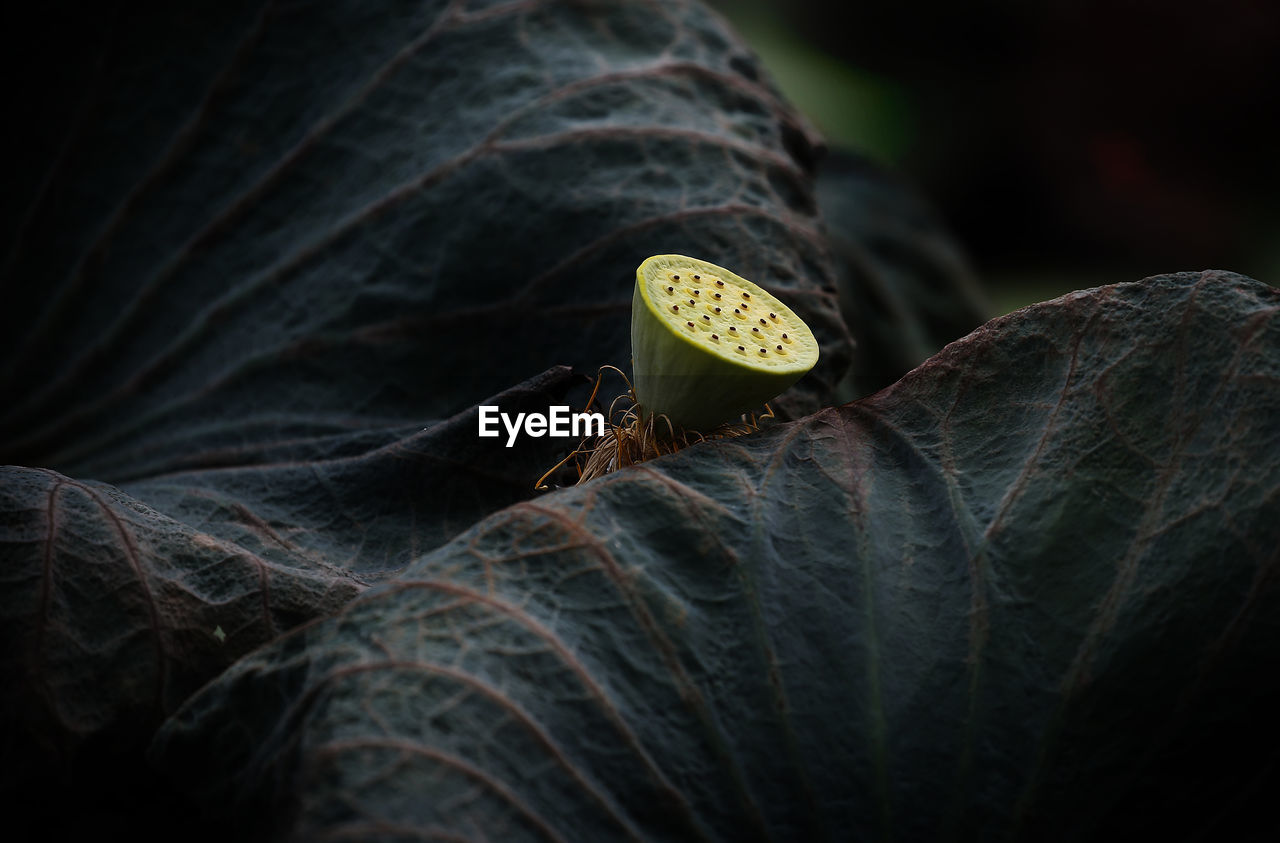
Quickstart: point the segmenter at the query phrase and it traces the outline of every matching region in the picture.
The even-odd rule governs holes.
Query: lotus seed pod
[[[675,425],[703,432],[761,405],[792,385],[815,365],[819,356],[817,340],[799,317],[766,290],[721,267],[682,255],[656,255],[645,260],[638,269],[632,312],[633,388],[644,417],[664,413]]]

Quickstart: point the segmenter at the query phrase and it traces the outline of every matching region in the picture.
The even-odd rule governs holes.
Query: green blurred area
[[[972,76],[945,72],[946,65],[909,52],[923,45],[884,46],[900,58],[899,66],[931,68],[939,73],[916,72],[914,79],[899,79],[861,67],[813,42],[796,29],[797,11],[779,0],[708,0],[754,49],[785,96],[800,109],[831,146],[856,150],[915,184],[953,230],[964,229],[960,244],[972,256],[977,274],[995,311],[1000,314],[1068,292],[1170,272],[1216,268],[1243,272],[1273,283],[1280,277],[1280,221],[1273,210],[1245,203],[1214,205],[1224,188],[1197,174],[1196,165],[1230,156],[1221,150],[1205,159],[1183,158],[1162,175],[1168,194],[1153,192],[1146,206],[1100,190],[1104,185],[1077,178],[1078,172],[1053,158],[1053,150],[1022,148],[1026,157],[1015,161],[991,139],[990,112],[965,115],[977,91],[992,83],[985,107],[1018,109],[1013,101],[1001,106],[998,92],[1017,84],[1019,65],[984,64],[983,44],[972,44]],[[1210,226],[1239,233],[1236,248],[1214,251],[1186,239],[1187,228],[1151,235],[1177,219],[1156,216],[1159,208],[1174,208],[1186,218],[1207,221],[1191,231],[1208,231]],[[937,196],[939,174],[960,172],[968,173],[968,189]],[[1071,136],[1071,149],[1083,149],[1091,136],[1083,133]],[[1028,62],[1035,61],[1036,42],[1022,43]],[[1132,104],[1134,126],[1144,126],[1140,104]],[[971,231],[988,232],[984,242],[970,242]],[[841,44],[840,33],[828,31],[827,44]],[[1141,148],[1157,161],[1162,148]],[[1025,186],[1026,193],[1008,192],[1008,184]],[[1047,110],[1055,107],[1051,94],[1041,99]],[[1080,116],[1066,111],[1058,117],[1072,122]],[[1188,184],[1203,192],[1178,192]],[[1004,137],[1002,142],[1016,146],[1019,139]],[[1080,219],[1093,221],[1083,227],[1074,225]],[[1023,230],[1010,222],[1025,219]],[[979,129],[960,125],[966,119]],[[1159,139],[1170,135],[1152,130]]]
[[[859,68],[830,55],[802,39],[783,18],[776,3],[758,0],[713,0],[710,4],[726,17],[759,56],[783,94],[793,103],[832,145],[858,151],[891,170],[899,170],[917,139],[918,117],[907,88],[893,80]],[[979,274],[996,316],[1032,303],[1105,282],[1072,276],[1053,276],[1031,268],[1024,274],[1003,273],[995,277]]]
[[[757,53],[786,97],[799,108],[831,144],[860,151],[879,163],[892,167],[901,164],[915,134],[914,112],[906,88],[890,80],[862,70],[828,54],[801,39],[780,16],[774,4],[748,0],[737,2],[721,0],[711,4],[724,14]]]

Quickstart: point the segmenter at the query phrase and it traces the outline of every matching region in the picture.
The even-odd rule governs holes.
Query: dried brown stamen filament
[[[765,412],[758,417],[754,413],[742,415],[739,421],[723,423],[707,433],[677,428],[664,413],[642,419],[631,382],[621,370],[613,366],[601,366],[585,409],[590,410],[595,404],[606,369],[615,372],[627,383],[627,391],[615,397],[609,405],[604,436],[584,438],[574,450],[544,474],[534,486],[537,491],[547,491],[546,479],[573,460],[579,484],[627,466],[672,453],[696,443],[745,435],[758,430],[761,422],[775,417],[771,408],[766,402]],[[745,347],[739,346],[739,351],[745,351]]]

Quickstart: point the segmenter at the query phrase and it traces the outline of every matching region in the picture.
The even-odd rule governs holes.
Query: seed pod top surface
[[[638,269],[632,316],[632,338],[636,396],[645,414],[666,414],[673,422],[686,428],[706,429],[763,404],[791,385],[814,366],[818,358],[818,344],[811,331],[791,310],[768,291],[726,269],[704,261],[680,255],[656,255],[644,261]]]

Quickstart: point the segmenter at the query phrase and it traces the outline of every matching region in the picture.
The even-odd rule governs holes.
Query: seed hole
[[[743,292],[742,295],[744,299],[750,299],[750,294],[746,292]]]
[[[709,316],[704,314],[702,318],[706,321],[708,322],[710,321],[710,317]]]
[[[721,294],[719,293],[714,293],[714,298],[719,299],[721,299]]]
[[[673,312],[678,312],[679,305],[673,305],[672,308]]]
[[[688,323],[687,321],[687,326],[691,328],[694,327],[694,323],[690,321]]]
[[[738,351],[743,352],[741,351],[745,351],[745,347],[740,345],[738,347]]]
[[[716,281],[717,286],[722,287],[724,286],[724,282],[720,280]]]
[[[667,292],[670,293],[674,292],[674,287],[672,286],[668,286],[667,288]]]
[[[768,326],[767,325],[767,323],[765,319],[760,319],[760,324]]]
[[[677,281],[680,279],[680,275],[672,275],[672,280]]]
[[[712,339],[718,341],[719,339],[718,335],[713,333],[711,336]]]
[[[694,280],[700,280],[700,275],[695,274],[693,277]]]
[[[771,312],[769,315],[770,318],[776,320],[776,314],[775,314]]]
[[[767,354],[767,353],[766,349],[762,348],[759,349],[760,354],[764,355]]]

